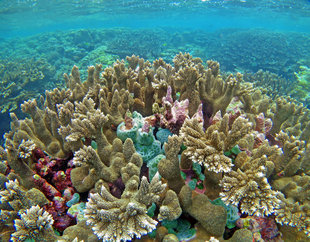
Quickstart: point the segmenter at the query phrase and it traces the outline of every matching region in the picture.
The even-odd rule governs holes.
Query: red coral
[[[37,186],[44,194],[49,200],[51,200],[56,196],[61,196],[61,194],[57,189],[47,182],[47,181],[37,174],[36,173],[33,177],[34,181]]]

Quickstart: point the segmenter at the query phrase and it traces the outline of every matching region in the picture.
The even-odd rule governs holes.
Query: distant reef
[[[310,51],[310,34],[264,31],[266,30],[250,30],[230,29],[214,32],[173,29],[139,29],[113,28],[109,29],[86,29],[63,32],[45,33],[30,37],[5,40],[1,40],[0,63],[0,102],[1,134],[8,130],[8,112],[19,112],[18,108],[24,100],[34,98],[38,100],[45,90],[63,86],[63,73],[69,72],[73,65],[80,67],[82,79],[87,76],[87,66],[101,64],[106,68],[118,59],[123,59],[134,54],[151,61],[160,58],[171,64],[175,55],[182,51],[203,59],[211,59],[220,62],[223,75],[238,72],[242,73],[247,81],[252,82],[256,85],[266,88],[267,94],[274,98],[280,95],[288,95],[296,86],[297,90],[291,96],[309,106],[309,96],[304,90],[305,84],[303,76],[305,71],[310,65],[309,55]]]

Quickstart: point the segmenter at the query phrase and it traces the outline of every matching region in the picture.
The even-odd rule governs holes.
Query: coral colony
[[[307,239],[310,234],[310,144],[310,111],[289,97],[279,97],[274,101],[251,84],[244,81],[241,74],[229,75],[224,79],[220,74],[219,63],[210,60],[205,64],[200,59],[181,53],[174,57],[174,67],[160,59],[152,63],[136,56],[127,57],[127,61],[118,61],[103,71],[101,65],[88,67],[88,80],[81,81],[78,68],[74,66],[70,75],[65,74],[66,89],[48,91],[38,100],[29,100],[20,106],[27,118],[20,120],[11,112],[11,131],[5,134],[5,147],[0,149],[1,205],[1,236],[3,241],[126,241],[137,239],[163,241],[182,241],[194,239],[201,241],[284,241],[291,236]]]

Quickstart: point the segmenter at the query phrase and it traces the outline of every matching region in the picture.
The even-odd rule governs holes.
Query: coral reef
[[[98,193],[90,194],[89,200],[86,204],[86,208],[85,215],[87,219],[87,223],[91,225],[94,232],[99,238],[108,241],[114,241],[129,240],[135,237],[139,238],[143,235],[148,233],[155,229],[157,222],[147,215],[147,208],[153,203],[159,202],[160,196],[159,196],[165,189],[165,185],[161,183],[158,175],[155,175],[151,182],[149,184],[146,177],[142,177],[141,182],[139,180],[140,169],[142,165],[141,157],[134,152],[132,141],[128,138],[124,144],[124,152],[127,159],[127,165],[121,169],[121,176],[125,186],[123,193],[119,199],[115,197],[109,192],[105,186],[101,186],[101,191]]]
[[[14,241],[23,241],[27,240],[44,241],[53,241],[56,239],[54,233],[52,229],[53,220],[51,215],[38,206],[33,206],[28,209],[23,213],[20,214],[21,219],[16,219],[14,225],[17,231],[13,233],[11,240]]]
[[[11,112],[17,109],[21,103],[25,100],[29,98],[37,98],[39,94],[44,92],[44,87],[43,83],[47,81],[52,75],[55,70],[55,68],[51,65],[43,58],[37,60],[33,58],[29,59],[0,59],[0,95],[1,99],[0,104],[0,112],[2,113]],[[38,86],[36,90],[31,87],[34,85]]]
[[[102,70],[102,65],[90,66],[86,79],[75,65],[69,74],[64,75],[67,88],[48,91],[38,100],[30,100],[21,105],[22,111],[29,116],[23,120],[11,113],[11,130],[5,134],[5,145],[0,151],[1,236],[7,240],[23,238],[45,241],[56,238],[62,241],[82,240],[87,241],[123,241],[141,238],[155,238],[161,241],[173,241],[188,239],[243,241],[265,239],[280,239],[281,235],[275,228],[275,220],[280,229],[287,225],[293,226],[309,235],[309,163],[310,111],[292,99],[280,96],[274,100],[257,87],[243,81],[241,74],[231,75],[221,75],[218,62],[212,61],[204,62],[187,54],[178,53],[173,60],[173,66],[160,59],[152,63],[134,55]],[[60,234],[48,237],[53,230]],[[36,218],[40,223],[32,223]],[[15,219],[16,232],[13,225]]]

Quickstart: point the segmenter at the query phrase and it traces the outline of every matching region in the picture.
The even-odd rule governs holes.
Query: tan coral
[[[200,80],[201,75],[197,69],[193,66],[185,66],[176,73],[175,81],[175,85],[180,87],[176,90],[180,91],[181,95],[180,96],[180,100],[184,100],[188,99],[189,101],[189,115],[192,116],[196,113],[198,107],[201,102],[199,98],[199,93],[197,90],[197,85],[199,78]]]
[[[159,220],[161,221],[166,219],[167,220],[174,220],[178,218],[179,218],[182,213],[182,210],[180,206],[177,194],[172,190],[168,190],[163,201],[162,201],[158,217]]]
[[[305,154],[305,142],[297,139],[293,136],[289,137],[287,133],[286,133],[282,131],[276,136],[276,140],[282,145],[283,155],[274,160],[276,172],[280,173],[280,171],[282,175],[288,176],[292,176],[301,170],[302,166],[303,158]]]
[[[147,210],[152,203],[160,200],[160,194],[165,190],[165,185],[161,184],[158,173],[149,184],[148,180],[143,176],[140,183],[139,180],[140,167],[142,166],[142,159],[132,155],[130,161],[122,170],[122,179],[125,185],[125,189],[120,199],[115,197],[102,185],[100,193],[91,194],[86,206],[85,214],[87,218],[87,223],[91,225],[94,232],[99,238],[105,241],[112,241],[131,240],[135,235],[138,239],[143,235],[150,232],[156,228],[157,222],[147,215]],[[128,155],[132,154],[132,150]]]
[[[193,161],[204,165],[208,170],[216,172],[229,172],[233,165],[230,158],[224,155],[224,152],[229,150],[236,145],[241,143],[243,139],[250,135],[251,137],[253,130],[253,125],[244,118],[238,117],[233,123],[230,129],[229,124],[229,117],[227,113],[222,120],[211,126],[204,133],[202,125],[198,120],[194,118],[189,120],[186,120],[180,131],[180,133],[184,140],[184,143],[188,148],[184,151],[185,155],[189,156]]]
[[[294,227],[296,227],[310,237],[310,223],[309,219],[310,215],[310,209],[309,205],[303,205],[298,202],[292,203],[281,194],[279,197],[280,198],[282,202],[278,209],[275,210],[276,220],[279,223],[283,225],[284,224]]]
[[[197,66],[201,65],[202,67],[202,60],[200,58],[196,58],[192,57],[189,53],[184,53],[184,54],[180,52],[180,53],[175,56],[173,60],[176,71],[178,71],[183,68],[185,67],[192,66]]]
[[[45,211],[37,205],[38,206],[33,206],[20,215],[21,219],[16,219],[15,224],[16,232],[12,233],[11,240],[14,241],[22,241],[29,240],[42,241],[46,242],[51,241],[49,242],[55,241],[56,237],[53,230],[52,225],[54,221],[52,217],[49,213]]]
[[[248,88],[241,84],[242,80],[242,75],[238,72],[235,78],[232,74],[227,77],[225,81],[221,78],[219,71],[219,63],[212,61],[208,61],[208,68],[205,72],[204,76],[199,79],[198,88],[199,93],[199,97],[203,104],[206,114],[209,118],[216,114],[219,110],[221,113],[225,113],[227,107],[230,103],[233,97],[239,97],[249,92]],[[205,124],[205,128],[210,124]]]
[[[280,202],[280,200],[276,198],[277,192],[273,191],[270,186],[266,177],[266,167],[262,164],[266,164],[267,159],[266,155],[261,157],[250,161],[248,161],[254,164],[251,168],[245,171],[238,169],[236,171],[232,171],[224,176],[221,182],[221,186],[224,188],[220,195],[223,201],[227,204],[232,204],[236,206],[240,203],[240,207],[241,211],[247,213],[251,215],[260,216],[267,216],[273,213],[275,208],[277,208]]]
[[[289,97],[278,97],[274,105],[269,109],[268,115],[272,120],[274,124],[271,133],[274,135],[278,133],[282,130],[290,136],[294,136],[297,138],[306,142],[309,142],[310,134],[309,128],[310,126],[310,111],[302,105],[298,103],[293,99]]]
[[[171,136],[173,137],[168,137],[168,141],[164,146],[166,157],[166,158],[161,159],[158,165],[158,170],[161,176],[167,180],[169,188],[176,192],[178,194],[185,183],[182,177],[181,177],[178,154],[182,143],[182,139],[179,137],[175,135]]]

